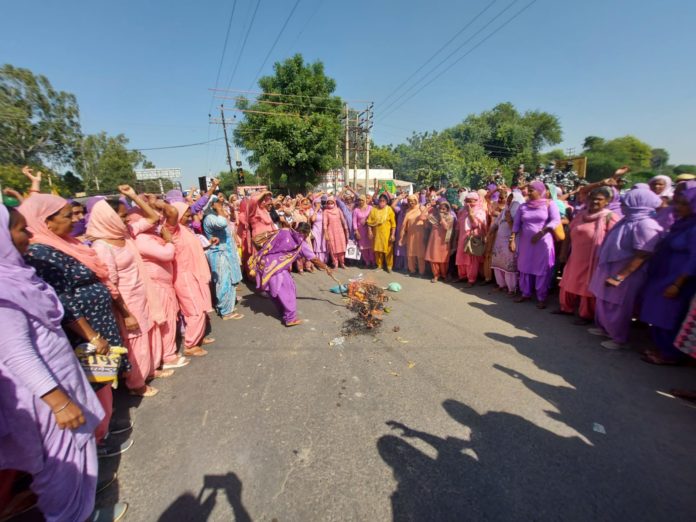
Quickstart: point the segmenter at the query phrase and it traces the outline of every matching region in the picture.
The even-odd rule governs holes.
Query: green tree
[[[238,175],[236,171],[232,173],[229,171],[220,171],[219,175],[217,176],[220,181],[219,189],[228,194],[234,191],[239,184],[238,179]],[[244,185],[262,185],[260,178],[250,171],[244,169]]]
[[[696,173],[696,165],[681,164],[676,166],[673,169],[674,174],[677,175],[685,173]]]
[[[301,55],[297,54],[283,62],[274,64],[275,75],[260,78],[259,84],[263,93],[254,102],[244,99],[237,102],[237,108],[244,111],[245,117],[235,130],[235,142],[250,153],[249,160],[251,164],[269,175],[274,184],[279,184],[283,178],[292,190],[303,190],[316,184],[319,174],[339,166],[341,162],[338,153],[342,135],[340,119],[342,107],[341,99],[333,94],[337,85],[334,80],[326,76],[322,62],[306,64]],[[269,93],[282,94],[275,97]]]
[[[398,170],[400,159],[399,155],[397,154],[392,145],[383,145],[385,146],[376,145],[372,141],[370,149],[370,168],[391,169]]]
[[[34,75],[30,70],[6,64],[0,68],[0,163],[19,165],[33,164],[38,165],[67,165],[73,162],[82,137],[79,119],[79,110],[75,96],[69,93],[55,90],[44,75]]]
[[[141,152],[127,149],[128,139],[122,134],[114,136],[108,136],[104,131],[98,134],[86,136],[82,141],[80,157],[76,164],[80,175],[88,192],[115,192],[119,184],[130,184],[135,186],[136,181],[134,169],[146,159]]]
[[[590,137],[585,139],[585,153],[588,159],[587,175],[588,181],[597,181],[611,176],[618,166],[626,165],[630,167],[633,172],[645,172],[651,168],[652,148],[647,144],[632,136],[625,136],[606,141],[600,138]]]
[[[71,171],[68,171],[61,176],[63,184],[65,185],[65,187],[69,192],[72,195],[76,193],[84,191],[84,185],[81,178],[77,176]]]

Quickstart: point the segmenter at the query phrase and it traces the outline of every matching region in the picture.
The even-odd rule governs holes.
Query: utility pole
[[[225,121],[223,105],[221,104],[220,108],[222,124],[223,128],[225,142],[226,146],[227,158],[231,176],[235,176],[234,175],[231,159],[230,150],[227,134]]]
[[[349,119],[349,111],[347,102],[344,103],[345,123],[345,150],[344,173],[344,183],[349,185],[349,181],[350,157],[350,152]]]
[[[359,126],[359,115],[356,113],[355,125],[354,130],[354,148],[353,152],[354,156],[354,190],[357,190],[358,164],[358,158],[360,134],[361,130]]]
[[[366,127],[365,150],[365,194],[367,197],[367,189],[369,177],[370,155],[370,132],[372,125],[371,119],[372,115],[373,103],[371,103],[367,110],[366,117]]]

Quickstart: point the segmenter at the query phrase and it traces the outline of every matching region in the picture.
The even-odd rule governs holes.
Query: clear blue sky
[[[321,60],[337,84],[337,94],[345,98],[375,100],[377,116],[374,138],[378,144],[399,143],[413,131],[441,129],[503,101],[512,101],[520,110],[539,109],[559,115],[564,131],[563,147],[580,148],[585,135],[615,137],[630,133],[671,153],[671,163],[696,163],[693,141],[696,134],[696,38],[693,33],[696,3],[688,0],[539,0],[392,114],[385,113],[381,101],[492,0],[353,0],[301,0],[262,73],[272,72],[272,63],[300,51],[308,61]],[[38,1],[4,2],[0,28],[0,60],[46,75],[56,88],[77,94],[84,132],[126,133],[133,147],[142,148],[202,142],[219,136],[220,128],[207,124],[211,98],[233,0],[187,1],[103,0]],[[248,89],[296,0],[262,0],[244,52],[240,55],[242,39],[257,0],[238,0],[219,84],[227,87],[235,60],[241,56],[231,88]],[[226,169],[223,144],[219,141],[208,146],[146,152],[158,167],[182,167],[186,184],[202,174]],[[419,74],[427,71],[512,2],[500,0]],[[454,56],[453,61],[530,2],[520,0]]]

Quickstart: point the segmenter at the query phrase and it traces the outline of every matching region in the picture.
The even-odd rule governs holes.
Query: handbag
[[[346,246],[345,257],[347,259],[359,261],[361,258],[361,253],[355,241],[351,239],[349,239]]]
[[[101,355],[96,353],[91,345],[85,343],[75,347],[75,354],[90,383],[99,384],[111,384],[116,387],[118,380],[119,371],[122,365],[122,355],[127,354],[127,349],[123,347],[112,347],[107,355]]]
[[[484,256],[486,246],[484,240],[479,236],[474,235],[470,235],[466,240],[464,246],[464,252],[470,254],[474,256]]]

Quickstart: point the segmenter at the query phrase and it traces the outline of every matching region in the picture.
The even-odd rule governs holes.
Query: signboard
[[[175,180],[181,178],[181,169],[177,168],[171,168],[161,169],[156,168],[152,169],[138,169],[134,170],[137,181],[164,179]]]
[[[391,194],[396,194],[397,192],[397,188],[395,182],[392,180],[385,180],[380,182],[380,188],[384,190],[385,190]]]
[[[556,168],[560,170],[564,170],[567,162],[572,161],[573,163],[573,170],[577,173],[579,177],[584,179],[586,177],[587,165],[587,157],[583,156],[581,157],[573,157],[567,158],[563,160],[559,160],[555,161]]]

